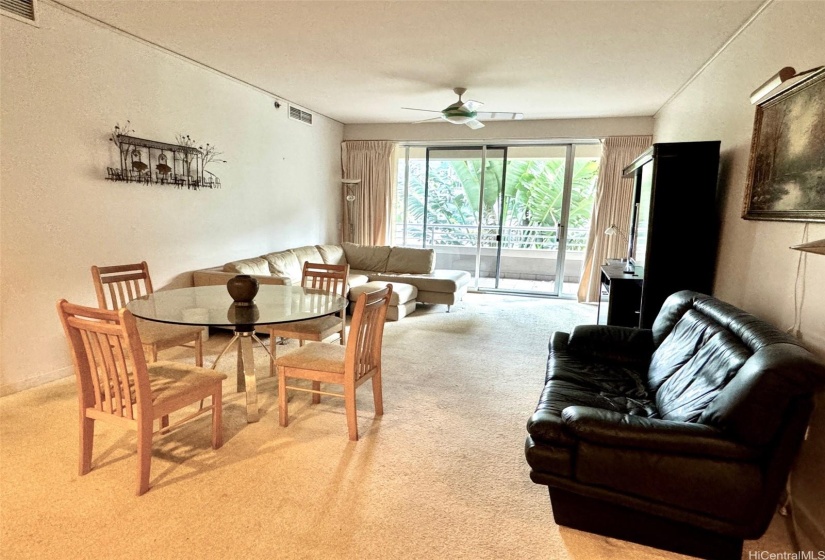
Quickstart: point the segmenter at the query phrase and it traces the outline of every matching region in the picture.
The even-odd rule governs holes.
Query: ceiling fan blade
[[[442,120],[442,117],[437,117],[433,118],[415,121],[409,124],[416,124],[433,121],[440,120]]]
[[[464,124],[470,128],[474,130],[479,129],[484,127],[485,125],[479,121],[474,119],[468,121]]]
[[[523,120],[523,113],[507,112],[477,112],[476,119],[493,120]]]
[[[422,111],[438,113],[441,113],[441,111],[424,109],[417,108],[401,107],[401,109],[411,110]]]
[[[462,106],[462,108],[465,108],[470,111],[474,111],[479,107],[483,106],[485,104],[483,103],[478,101],[472,100],[467,100]]]

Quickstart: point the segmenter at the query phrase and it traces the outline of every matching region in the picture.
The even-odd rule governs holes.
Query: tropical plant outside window
[[[566,232],[566,252],[568,259],[563,272],[566,282],[577,282],[576,263],[581,260],[587,240],[598,172],[598,145],[592,146],[581,156],[574,156],[567,225],[560,230],[565,187],[565,147],[509,149],[505,172],[503,148],[488,148],[486,160],[483,164],[480,150],[432,150],[429,161],[429,178],[427,172],[426,148],[410,147],[408,160],[401,154],[398,168],[394,244],[433,247],[437,250],[439,266],[475,271],[472,256],[477,248],[481,249],[479,277],[485,278],[498,275],[502,278],[554,281],[557,273],[554,267],[558,256],[560,231]],[[501,235],[501,265],[495,266],[499,235]],[[426,243],[423,237],[426,211]]]
[[[480,201],[481,178],[480,160],[445,160],[430,164],[429,225],[459,225],[467,228],[446,229],[428,240],[428,245],[474,245],[476,241],[476,226],[479,214],[479,203],[483,204],[483,229],[496,233],[502,213],[498,189],[489,187],[500,184],[503,164],[501,160],[488,161],[485,178],[486,189],[484,200]],[[555,237],[559,215],[555,210],[561,206],[564,183],[564,160],[559,158],[550,159],[508,160],[504,197],[504,229],[519,229],[519,234],[504,237],[508,248],[536,249],[558,249],[558,241]],[[598,172],[598,161],[594,159],[577,158],[574,163],[572,192],[568,226],[571,231],[586,229],[589,224],[594,200],[595,182]],[[408,229],[405,244],[412,246],[421,246],[424,209],[425,159],[411,159],[406,209]],[[576,235],[568,242],[568,250],[583,251],[587,236],[585,230],[584,235]],[[404,224],[404,204],[396,204],[396,224]],[[403,199],[405,169],[399,168],[399,200]],[[483,238],[483,246],[489,246],[495,241]]]

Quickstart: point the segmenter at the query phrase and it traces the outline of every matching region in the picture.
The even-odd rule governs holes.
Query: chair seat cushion
[[[285,323],[274,324],[269,326],[270,336],[280,336],[288,338],[299,338],[308,339],[311,337],[321,340],[333,334],[342,330],[343,324],[340,316],[336,315],[327,316],[304,320]]]
[[[398,306],[414,300],[417,296],[418,290],[414,285],[393,282],[393,292],[390,301],[390,306]],[[372,281],[365,284],[351,288],[348,297],[350,301],[356,301],[361,294],[380,290],[386,287],[389,282],[376,281]]]
[[[164,342],[169,346],[174,346],[182,342],[186,342],[193,341],[197,335],[203,331],[204,326],[177,325],[137,319],[136,322],[141,341],[143,345],[156,344],[162,346]]]
[[[344,374],[344,360],[346,352],[346,347],[338,344],[310,343],[278,358],[276,362],[278,366],[330,372]]]
[[[158,361],[147,365],[153,404],[156,410],[156,416],[158,410],[163,411],[163,404],[172,404],[184,394],[190,394],[193,398],[192,402],[199,399],[198,394],[208,395],[213,389],[215,384],[221,384],[227,376],[209,369],[202,368],[178,362],[166,361]]]

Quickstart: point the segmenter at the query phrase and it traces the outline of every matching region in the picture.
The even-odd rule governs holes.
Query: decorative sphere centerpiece
[[[259,289],[259,281],[255,278],[249,275],[243,274],[235,276],[227,281],[227,290],[234,301],[236,306],[241,307],[247,307],[253,305],[253,301]]]

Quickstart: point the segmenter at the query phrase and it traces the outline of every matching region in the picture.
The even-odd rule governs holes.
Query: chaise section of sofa
[[[430,304],[446,304],[448,308],[461,300],[467,292],[471,277],[466,271],[439,269],[435,268],[435,252],[431,249],[383,246],[368,246],[345,243],[344,244],[310,245],[230,262],[221,267],[215,267],[194,272],[194,282],[195,286],[224,284],[236,274],[249,274],[255,277],[262,283],[288,285],[300,284],[303,264],[307,262],[321,262],[329,264],[350,264],[348,283],[350,289],[374,281],[414,285],[417,291],[416,302]]]

